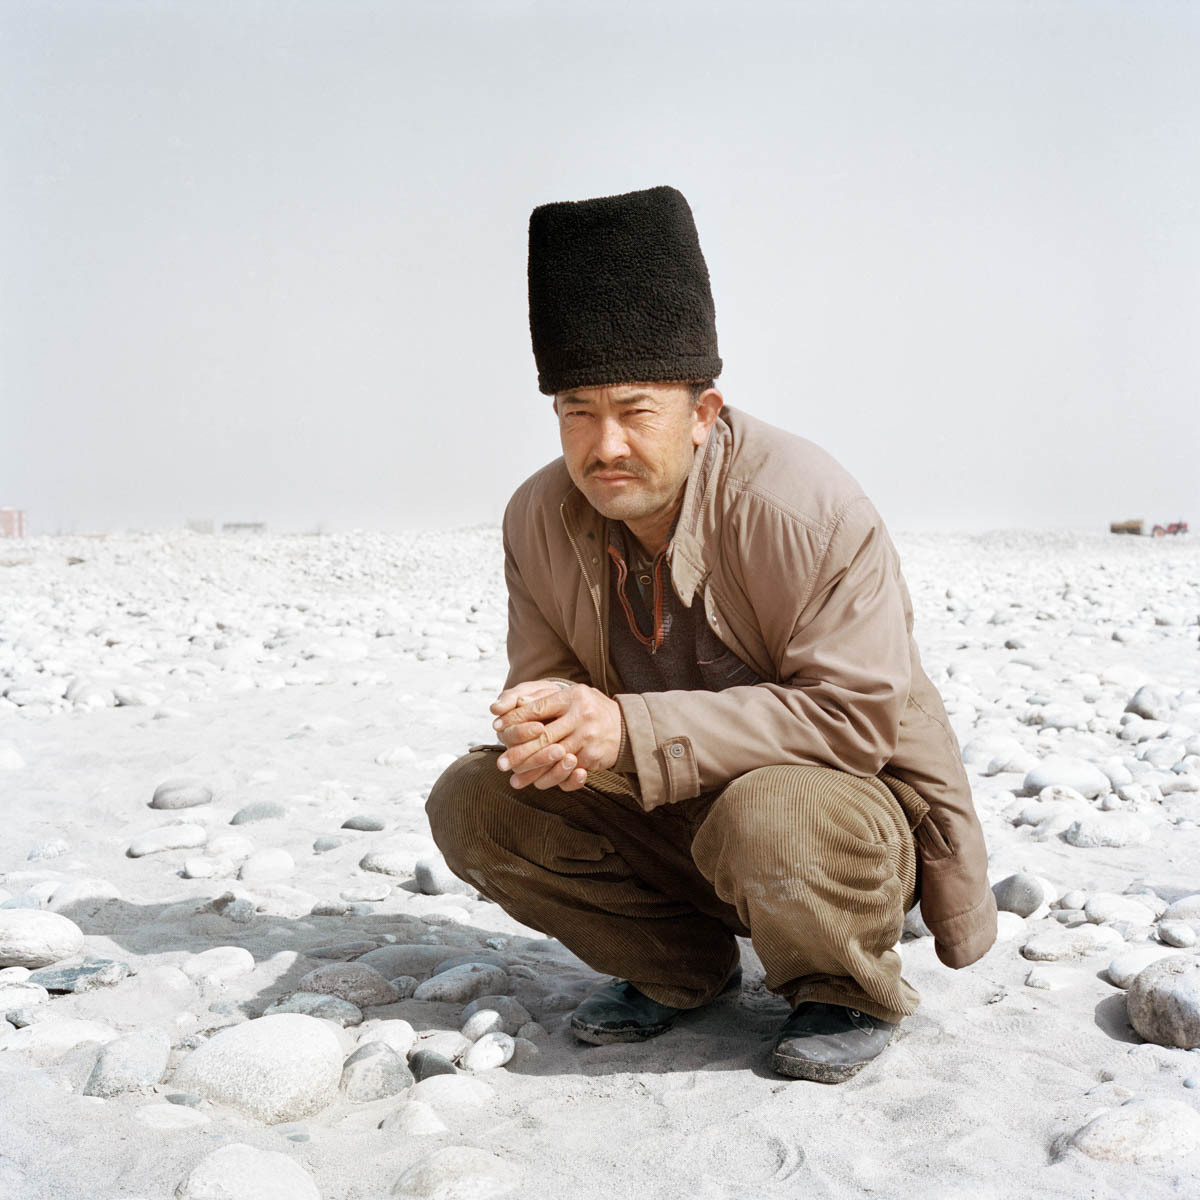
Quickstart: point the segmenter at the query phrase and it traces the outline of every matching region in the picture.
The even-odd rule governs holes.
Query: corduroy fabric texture
[[[901,977],[895,946],[916,887],[916,853],[905,815],[884,782],[820,767],[770,766],[749,772],[720,791],[644,812],[634,782],[615,772],[594,772],[580,791],[513,789],[496,764],[499,751],[479,750],[460,758],[443,773],[430,793],[427,809],[433,835],[452,870],[523,923],[558,939],[596,971],[631,981],[651,999],[684,1009],[713,1000],[740,959],[735,936],[749,936],[766,970],[766,986],[795,1004],[808,1000],[846,1005],[894,1022],[916,1010],[918,995]]]
[[[532,210],[529,227],[528,283],[530,328],[541,392],[553,394],[574,388],[633,382],[700,381],[715,378],[721,371],[710,282],[690,207],[680,191],[664,186],[614,196],[546,204]]]

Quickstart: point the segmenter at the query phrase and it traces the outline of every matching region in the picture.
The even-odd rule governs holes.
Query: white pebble
[[[192,848],[204,845],[207,839],[207,832],[204,827],[193,824],[178,824],[164,826],[141,835],[132,841],[126,851],[127,857],[136,858],[176,849]]]
[[[1175,1101],[1159,1099],[1145,1100],[1135,1099],[1100,1115],[1076,1132],[1071,1139],[1072,1144],[1090,1157],[1104,1161],[1137,1162],[1184,1156],[1200,1147],[1200,1115],[1188,1105]]]
[[[267,882],[286,878],[293,874],[296,864],[288,852],[280,848],[269,848],[254,852],[244,861],[239,871],[239,878],[245,882]]]
[[[463,1064],[468,1070],[477,1071],[492,1069],[503,1066],[512,1059],[515,1049],[514,1038],[502,1032],[488,1032],[475,1041],[463,1058]]]
[[[417,1200],[487,1200],[509,1194],[519,1185],[521,1177],[516,1167],[498,1156],[482,1149],[465,1146],[452,1146],[437,1151],[408,1169],[397,1181],[392,1196]]]
[[[61,914],[26,908],[0,909],[0,967],[17,966],[36,968],[48,966],[76,955],[83,947],[83,933],[76,924]]]
[[[320,1200],[320,1194],[311,1176],[301,1165],[286,1154],[262,1150],[241,1143],[232,1143],[214,1151],[197,1164],[174,1193],[178,1200]]]
[[[252,954],[241,946],[218,946],[194,955],[179,967],[187,977],[194,980],[204,979],[216,982],[223,982],[254,971],[255,961]]]

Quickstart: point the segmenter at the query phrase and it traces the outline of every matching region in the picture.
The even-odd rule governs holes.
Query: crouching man
[[[774,1043],[773,1066],[784,1075],[826,1082],[844,1081],[877,1056],[918,1001],[895,951],[905,913],[919,897],[942,962],[960,968],[981,957],[995,937],[995,912],[982,837],[953,733],[912,638],[913,611],[894,547],[877,512],[854,480],[820,448],[724,405],[709,277],[687,201],[671,187],[544,206],[533,211],[529,232],[530,323],[541,391],[553,397],[563,454],[517,489],[504,517],[510,676],[492,709],[498,745],[468,753],[445,771],[426,805],[434,837],[453,870],[523,923],[558,939],[595,970],[614,977],[577,1006],[570,1027],[586,1043],[641,1040],[663,1033],[681,1011],[705,1005],[740,979],[738,935],[751,938],[771,988],[793,1006]]]

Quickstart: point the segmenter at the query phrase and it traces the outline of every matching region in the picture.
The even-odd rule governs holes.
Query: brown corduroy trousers
[[[765,766],[735,779],[721,790],[645,812],[631,778],[611,771],[592,772],[583,790],[513,788],[496,763],[500,751],[472,751],[448,767],[432,789],[426,806],[434,838],[452,870],[522,923],[556,938],[596,971],[628,980],[659,1003],[690,1009],[714,999],[740,959],[735,936],[749,936],[766,972],[766,986],[795,1005],[805,1000],[841,1004],[893,1022],[916,1010],[919,995],[903,978],[895,949],[916,885],[916,851],[905,813],[885,782],[821,767]]]

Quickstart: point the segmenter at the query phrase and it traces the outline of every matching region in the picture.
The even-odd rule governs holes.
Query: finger
[[[492,714],[501,715],[520,704],[560,689],[558,685],[544,681],[529,681],[515,685],[502,692],[490,706]]]
[[[554,776],[557,770],[557,762],[548,766],[522,771],[514,771],[510,778],[510,783],[516,790],[532,785],[536,785],[538,781],[549,776]],[[556,785],[557,777],[549,782],[551,786]]]
[[[501,770],[520,772],[526,772],[547,767],[560,760],[567,752],[563,747],[556,744],[547,744],[544,737],[520,745],[506,751],[496,763]]]
[[[586,785],[588,774],[586,770],[581,767],[577,767],[571,774],[569,778],[559,785],[561,791],[574,791]]]
[[[493,728],[499,730],[512,724],[533,721],[543,721],[548,717],[557,717],[566,712],[570,704],[569,692],[565,689],[557,689],[537,697],[525,697],[522,703],[497,718],[493,723]]]
[[[577,762],[573,755],[567,754],[551,768],[541,774],[538,778],[533,781],[533,786],[542,790],[553,787],[559,787],[573,775],[577,767]]]
[[[512,747],[537,738],[546,734],[546,727],[537,721],[510,726],[498,731],[499,740],[506,746]]]
[[[500,768],[510,770],[516,773],[524,773],[549,767],[562,759],[569,752],[562,746],[555,743],[539,746],[531,741],[504,753],[503,759],[508,760],[508,766]]]

